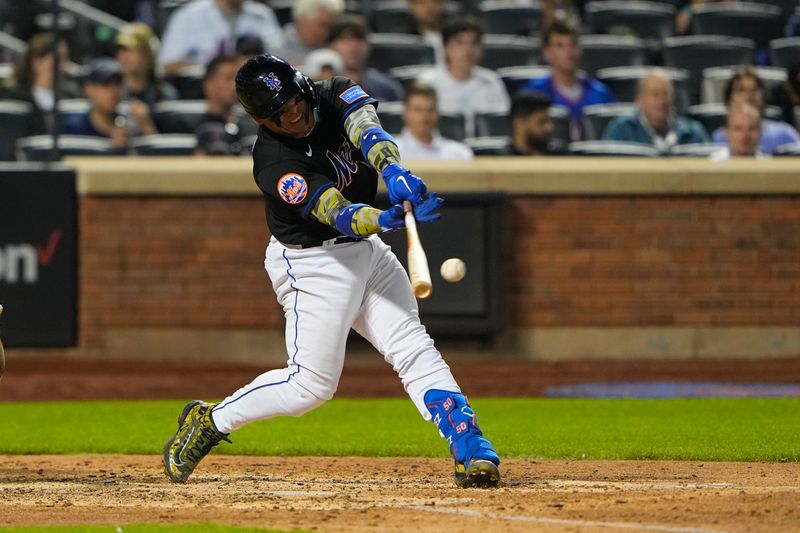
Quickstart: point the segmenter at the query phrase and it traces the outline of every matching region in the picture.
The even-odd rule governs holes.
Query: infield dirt
[[[459,489],[452,485],[450,467],[447,460],[414,458],[297,457],[239,457],[210,455],[186,485],[171,484],[163,475],[158,456],[0,456],[0,525],[168,523],[201,522],[336,532],[505,531],[548,531],[782,532],[797,531],[800,520],[800,464],[664,462],[547,461],[505,460],[503,486],[493,490]]]

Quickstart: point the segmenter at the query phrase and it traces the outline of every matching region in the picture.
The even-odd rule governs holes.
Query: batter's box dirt
[[[560,531],[767,532],[796,531],[800,520],[800,464],[603,461],[549,461],[505,460],[503,464],[504,484],[496,490],[458,489],[453,485],[448,460],[423,458],[259,457],[209,456],[186,485],[171,484],[163,475],[158,456],[0,456],[0,525],[71,524],[122,524],[136,522],[209,522],[288,529],[299,528],[333,532],[514,531]]]

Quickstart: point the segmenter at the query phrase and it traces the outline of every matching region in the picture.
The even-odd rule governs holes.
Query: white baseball
[[[455,283],[463,279],[466,274],[466,265],[460,258],[449,258],[443,262],[440,268],[440,273],[443,279],[449,282]]]

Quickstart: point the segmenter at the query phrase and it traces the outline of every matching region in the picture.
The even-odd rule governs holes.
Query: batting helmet
[[[269,118],[278,113],[282,106],[300,93],[316,115],[318,100],[317,93],[312,80],[298,71],[281,58],[268,54],[251,57],[239,70],[236,77],[236,89],[239,101],[244,108],[250,115],[260,118]]]

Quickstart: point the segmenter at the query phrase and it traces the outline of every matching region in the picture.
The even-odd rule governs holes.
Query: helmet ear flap
[[[304,86],[302,87],[302,91],[314,113],[316,114],[318,109],[318,96],[312,79],[305,75],[301,75],[304,82]]]

